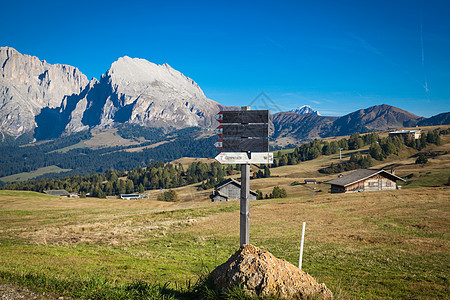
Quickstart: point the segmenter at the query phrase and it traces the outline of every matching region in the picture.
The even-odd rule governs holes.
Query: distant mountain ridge
[[[328,128],[329,124],[338,119],[338,117],[327,117],[314,114],[298,114],[294,112],[280,112],[272,116],[271,119],[273,131],[271,134],[271,139],[273,140],[281,138],[293,138],[298,141],[311,140],[320,137],[324,129]]]
[[[293,112],[299,114],[309,114],[322,115],[316,110],[315,110],[308,105],[304,105],[294,109],[293,109],[288,112]]]
[[[133,124],[146,127],[163,128],[170,130],[197,127],[212,129],[217,126],[214,116],[219,110],[238,108],[224,106],[206,97],[201,89],[195,81],[166,64],[158,65],[143,59],[123,57],[112,63],[110,69],[98,80],[94,78],[90,81],[75,67],[59,64],[51,65],[32,56],[21,54],[11,47],[0,47],[0,142],[13,139],[21,140],[20,143],[31,141],[32,136],[40,140],[58,137],[92,129],[110,128],[122,124]],[[426,119],[389,105],[383,104],[356,111],[341,117],[320,116],[319,112],[306,105],[292,111],[278,113],[271,116],[271,139],[289,140],[298,143],[316,138],[343,135],[419,125],[448,124],[450,115],[446,113]]]
[[[284,112],[278,113],[272,116],[271,121],[273,123],[272,140],[278,139],[289,138],[297,143],[311,140],[317,138],[322,138],[336,136],[350,135],[356,132],[362,133],[406,127],[410,127],[418,125],[440,125],[449,124],[450,118],[450,113],[444,113],[427,119],[413,114],[401,109],[385,104],[364,108],[341,117],[331,117],[308,114],[300,115],[293,112]]]
[[[450,112],[445,112],[447,113],[443,113],[430,117],[430,118],[419,121],[417,125],[421,126],[425,126],[442,125],[450,124]]]
[[[323,134],[327,136],[336,135],[334,136],[347,135],[357,132],[361,133],[379,130],[384,130],[405,127],[415,126],[420,121],[426,119],[390,105],[383,104],[359,110],[341,117],[333,122],[332,126],[326,131]]]

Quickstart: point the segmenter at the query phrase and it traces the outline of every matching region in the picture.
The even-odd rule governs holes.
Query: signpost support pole
[[[249,214],[249,202],[250,180],[250,164],[241,164],[241,183],[240,206],[240,246],[244,245],[249,244],[249,229],[250,225]],[[250,106],[243,106],[241,109],[244,111],[250,110]]]
[[[250,164],[241,164],[241,184],[240,207],[240,246],[244,245],[249,244],[249,202],[250,178]]]

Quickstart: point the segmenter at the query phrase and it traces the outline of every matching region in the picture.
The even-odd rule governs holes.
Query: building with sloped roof
[[[222,182],[215,186],[215,190],[213,194],[210,195],[212,202],[220,202],[236,200],[240,200],[241,183],[231,178]],[[250,191],[249,200],[256,200],[257,193],[251,190]]]
[[[399,130],[401,131],[397,131],[389,132],[389,137],[393,137],[398,136],[404,138],[409,135],[411,138],[416,139],[420,139],[422,132],[421,130]]]
[[[66,190],[62,189],[63,190],[44,190],[43,192],[46,194],[54,196],[62,196],[69,197],[70,195]]]
[[[120,194],[120,199],[133,200],[139,199],[142,197],[138,194]]]
[[[305,179],[304,182],[306,184],[315,184],[313,185],[317,184],[317,183],[316,179]]]
[[[335,179],[325,182],[331,185],[331,193],[339,193],[358,192],[369,191],[392,190],[398,189],[397,181],[405,181],[405,180],[391,173],[384,170],[360,169],[345,176],[341,176]]]

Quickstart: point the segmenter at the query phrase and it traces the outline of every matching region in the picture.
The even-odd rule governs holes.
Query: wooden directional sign
[[[268,152],[269,147],[269,143],[268,139],[220,139],[214,144],[220,151],[229,152],[249,151],[252,152]]]
[[[220,163],[223,164],[273,164],[273,153],[261,152],[255,152],[248,154],[244,152],[223,152],[218,155],[214,158]]]
[[[248,110],[246,111],[222,111],[217,114],[215,118],[221,123],[269,123],[269,110]]]
[[[241,164],[241,181],[240,204],[240,245],[249,244],[249,209],[250,187],[250,163],[273,163],[273,154],[268,152],[269,147],[268,132],[269,110],[261,110],[251,111],[249,106],[243,106],[241,111],[222,111],[216,115],[216,119],[222,124],[215,130],[218,135],[223,138],[214,144],[218,149],[224,152],[215,157],[217,161],[223,164]]]
[[[215,130],[216,134],[217,134],[221,137],[268,137],[268,124],[224,124],[219,126]]]

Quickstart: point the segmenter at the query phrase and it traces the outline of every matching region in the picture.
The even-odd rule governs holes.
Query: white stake
[[[306,222],[303,222],[302,234],[301,241],[300,251],[299,264],[299,269],[302,269],[302,262],[303,250],[304,242],[305,228]]]

